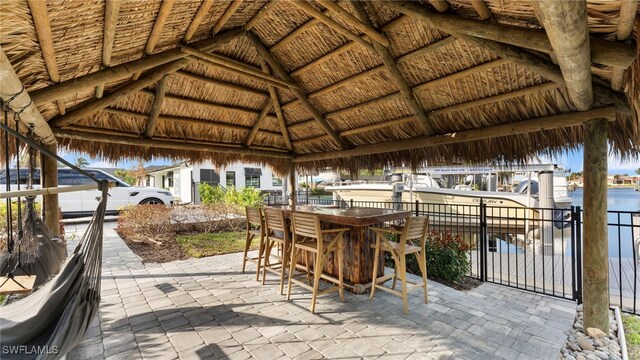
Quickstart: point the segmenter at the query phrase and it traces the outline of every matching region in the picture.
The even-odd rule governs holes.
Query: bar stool
[[[348,228],[321,230],[319,218],[316,215],[294,212],[292,214],[292,230],[293,236],[288,284],[287,300],[290,300],[292,284],[294,283],[312,291],[311,312],[315,313],[316,302],[317,296],[334,291],[339,291],[340,299],[344,301],[343,281],[344,235]],[[295,278],[295,272],[299,251],[306,251],[315,255],[313,270],[313,283],[311,286],[304,282]],[[338,262],[338,269],[339,275],[338,279],[323,273],[323,269],[330,252],[337,252]],[[321,278],[338,285],[318,293],[319,284]],[[325,237],[330,239],[325,241]]]
[[[265,285],[267,271],[280,275],[280,293],[283,294],[285,271],[290,259],[290,250],[291,246],[289,233],[283,211],[275,209],[264,209],[264,221],[266,229],[265,234],[263,277],[262,281]],[[271,252],[275,244],[277,246],[279,262],[271,263]]]
[[[411,217],[407,219],[404,228],[400,230],[389,228],[371,228],[376,234],[376,244],[371,246],[375,248],[375,252],[370,300],[373,299],[376,289],[380,289],[386,291],[402,298],[404,315],[408,313],[408,292],[417,288],[423,288],[424,296],[424,302],[426,305],[428,299],[427,290],[427,279],[426,256],[425,244],[428,227],[428,217]],[[406,276],[406,255],[415,254],[422,276],[422,282],[418,283],[408,282]],[[394,274],[380,277],[377,277],[379,257],[380,251],[390,252],[394,262]],[[380,284],[392,278],[393,280],[391,289]],[[401,280],[401,291],[395,290],[396,282],[398,278]],[[393,234],[398,236],[398,241],[392,241],[386,234]],[[413,245],[416,240],[419,242],[419,246]],[[407,284],[412,285],[412,288],[407,288]]]
[[[244,251],[242,268],[242,272],[245,273],[246,262],[249,261],[253,262],[257,264],[256,275],[256,281],[259,281],[261,262],[264,251],[264,241],[265,233],[264,226],[264,221],[261,209],[253,207],[246,207],[247,226],[245,247]],[[253,240],[257,236],[259,236],[259,251],[258,256],[253,258],[248,256],[248,252]]]

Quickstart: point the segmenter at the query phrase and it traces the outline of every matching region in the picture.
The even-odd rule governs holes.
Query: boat
[[[334,183],[324,189],[333,194],[334,200],[352,201],[365,205],[377,202],[395,202],[412,203],[416,201],[423,203],[435,212],[452,214],[478,216],[480,202],[487,204],[487,217],[497,220],[506,218],[517,219],[527,219],[552,218],[557,221],[556,227],[567,226],[564,222],[570,215],[569,209],[572,203],[563,168],[553,164],[544,164],[531,167],[505,168],[499,167],[467,168],[422,168],[426,172],[408,173],[396,173],[387,181],[346,181]],[[488,191],[472,190],[473,186],[464,183],[454,188],[447,188],[443,180],[434,175],[439,174],[493,174],[506,171],[521,173],[528,173],[527,177],[519,182],[512,192]],[[549,211],[549,215],[541,216],[540,210],[535,208],[557,209],[561,211]],[[553,171],[553,176],[542,177],[537,173]],[[553,185],[545,183],[552,180]]]

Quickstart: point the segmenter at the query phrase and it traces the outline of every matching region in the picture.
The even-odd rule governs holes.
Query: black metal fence
[[[468,253],[470,262],[468,276],[485,281],[556,297],[582,302],[582,210],[579,206],[568,209],[532,208],[487,205],[481,199],[477,204],[464,205],[405,202],[348,201],[340,200],[299,198],[298,203],[303,204],[348,207],[366,207],[400,209],[410,211],[415,215],[429,215],[430,231],[441,234],[448,232],[460,237],[469,245]],[[612,306],[619,306],[624,312],[640,313],[637,294],[640,289],[637,264],[640,242],[640,213],[628,211],[609,211],[609,281]],[[270,204],[285,204],[286,198],[271,198],[266,201]]]

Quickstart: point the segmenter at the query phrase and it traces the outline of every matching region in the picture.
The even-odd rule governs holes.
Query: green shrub
[[[214,186],[204,183],[200,183],[198,187],[202,203],[207,205],[212,204],[224,203],[231,206],[232,205],[243,207],[247,206],[258,207],[262,206],[266,195],[261,193],[261,191],[255,188],[245,187],[238,190],[234,186],[228,187],[225,191],[220,185]]]
[[[465,243],[459,234],[454,235],[447,229],[443,234],[433,230],[428,233],[426,241],[427,265],[427,272],[429,276],[453,282],[459,282],[466,275],[470,265],[467,255],[469,244]],[[417,275],[421,274],[417,260],[414,255],[408,255],[406,259],[408,272]],[[385,261],[388,266],[393,266],[393,261],[389,253],[385,253]]]
[[[221,186],[217,185],[218,186],[212,186],[206,183],[199,183],[198,188],[201,200],[203,204],[213,204],[223,202],[225,195],[224,191]]]

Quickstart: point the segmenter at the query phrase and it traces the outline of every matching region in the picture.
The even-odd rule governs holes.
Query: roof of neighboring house
[[[177,163],[168,165],[154,166],[149,166],[145,168],[145,172],[148,174],[170,170],[182,167],[184,165],[188,165],[188,162],[185,161]]]

